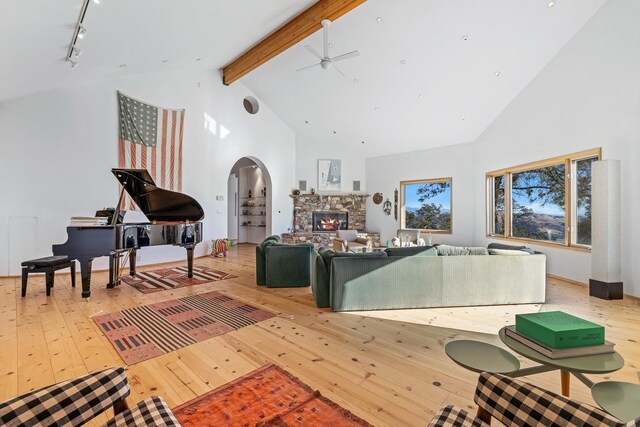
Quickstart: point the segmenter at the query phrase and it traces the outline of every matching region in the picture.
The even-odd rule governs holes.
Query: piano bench
[[[51,289],[54,285],[54,272],[61,269],[70,268],[71,274],[72,287],[75,287],[75,260],[67,258],[69,256],[49,256],[51,257],[46,257],[22,262],[22,297],[26,297],[27,282],[29,273],[40,273],[44,272],[46,277],[46,296],[50,295]]]

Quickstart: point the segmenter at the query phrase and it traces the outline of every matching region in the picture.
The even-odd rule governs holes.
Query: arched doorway
[[[228,180],[228,237],[239,243],[259,243],[272,232],[272,185],[270,175],[265,165],[257,158],[249,156],[238,160],[231,169]]]

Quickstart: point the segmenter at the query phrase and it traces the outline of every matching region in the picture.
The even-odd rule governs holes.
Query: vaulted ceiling
[[[473,141],[600,8],[606,0],[556,0],[551,8],[548,0],[400,0],[369,0],[332,24],[330,31],[331,57],[357,48],[361,56],[337,64],[346,78],[331,70],[313,69],[302,73],[295,70],[318,61],[303,46],[309,44],[321,52],[323,39],[319,31],[241,79],[295,131],[301,143],[324,143],[361,150],[365,157]],[[34,0],[7,2],[0,17],[0,53],[0,101],[61,86],[75,85],[124,75],[188,68],[211,70],[213,78],[218,78],[219,69],[310,5],[314,0],[102,0],[99,5],[90,2],[86,20],[87,35],[81,43],[83,54],[75,71],[64,60],[81,5],[82,0]]]

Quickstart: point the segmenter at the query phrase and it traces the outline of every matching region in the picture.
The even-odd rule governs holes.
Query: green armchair
[[[311,282],[311,258],[314,247],[312,243],[292,244],[281,243],[280,236],[270,236],[262,242],[256,248],[256,280],[259,285],[275,288],[280,287],[298,287],[309,286]]]

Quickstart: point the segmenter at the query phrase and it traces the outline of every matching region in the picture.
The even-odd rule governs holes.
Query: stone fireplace
[[[337,231],[341,229],[358,230],[359,237],[370,237],[373,242],[379,242],[379,233],[366,231],[366,205],[368,194],[338,194],[334,195],[303,194],[299,195],[291,195],[294,201],[294,212],[293,231],[282,235],[283,242],[294,243],[306,242],[313,243],[317,246],[331,247]],[[318,226],[318,220],[326,220],[330,219],[331,226]]]
[[[344,230],[348,229],[348,212],[342,211],[314,211],[312,214],[312,231],[331,231]]]

